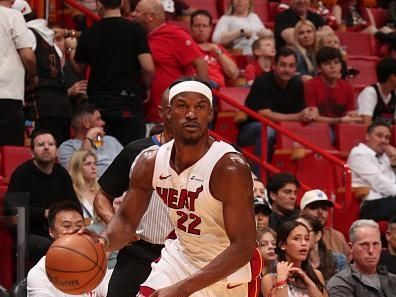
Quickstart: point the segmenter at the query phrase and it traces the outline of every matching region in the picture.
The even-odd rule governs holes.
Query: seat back
[[[211,15],[214,20],[217,20],[220,16],[218,4],[216,0],[186,0],[186,4],[187,3],[192,7],[196,9],[203,9],[208,11]]]
[[[14,170],[20,165],[24,162],[32,158],[31,152],[30,148],[26,147],[12,146],[2,146],[0,149],[1,158],[0,165],[0,173],[4,178],[4,183],[8,183],[11,176]]]
[[[385,25],[389,18],[389,10],[381,8],[369,8],[369,10],[373,16],[376,28],[380,28]]]
[[[360,143],[365,141],[366,132],[368,125],[360,124],[340,124],[336,126],[336,145],[337,149],[345,155],[347,155],[352,148]]]
[[[376,42],[375,37],[369,34],[364,34],[360,32],[341,32],[337,31],[336,33],[340,40],[342,46],[344,46],[348,55],[355,55],[376,56]]]
[[[331,143],[330,134],[331,132],[328,124],[322,123],[316,123],[306,124],[298,122],[280,122],[279,125],[306,140],[324,149],[332,150],[334,149]],[[277,149],[290,149],[300,147],[300,145],[295,143],[295,142],[281,133],[277,133],[277,140],[276,145]]]
[[[253,12],[257,14],[260,18],[262,22],[265,22],[269,20],[269,10],[268,1],[266,0],[253,0]]]
[[[221,87],[220,92],[227,96],[232,98],[233,99],[237,102],[243,105],[250,90],[249,88],[243,87]],[[219,100],[219,111],[238,111],[238,109],[231,105],[221,100]]]
[[[376,71],[376,66],[379,60],[378,57],[366,56],[348,56],[347,62],[348,66],[358,69],[360,73],[356,77],[349,80],[352,85],[370,85],[377,82]]]

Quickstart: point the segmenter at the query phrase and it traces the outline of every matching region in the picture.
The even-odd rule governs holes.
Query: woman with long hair
[[[278,256],[278,263],[276,267],[276,274],[267,274],[263,279],[264,297],[319,297],[328,296],[324,286],[324,280],[321,272],[313,268],[308,258],[310,238],[309,230],[303,223],[296,221],[287,221],[279,229],[277,234],[276,249]]]
[[[92,152],[87,150],[76,150],[73,154],[69,162],[69,173],[71,176],[74,188],[78,198],[83,208],[84,212],[84,218],[94,219],[94,211],[93,204],[95,196],[99,188],[97,181],[96,155]]]
[[[319,270],[323,275],[325,281],[328,281],[331,277],[345,266],[346,262],[346,258],[343,254],[341,259],[341,254],[334,255],[330,250],[329,251],[322,240],[323,230],[323,226],[319,221],[303,215],[296,220],[306,225],[310,232],[310,238],[309,259],[311,263],[314,268]]]
[[[297,62],[297,72],[301,75],[306,75],[311,77],[315,75],[316,67],[316,63],[315,59],[316,53],[316,29],[313,23],[308,20],[300,20],[296,25],[294,31],[294,39],[295,41],[294,46],[298,57]]]
[[[253,12],[252,0],[231,0],[230,7],[228,11],[219,19],[213,33],[213,37],[212,38],[214,43],[219,43],[232,49],[236,52],[242,54],[252,54],[252,50],[251,48],[254,41],[259,37],[272,36],[272,32],[265,27],[258,15]]]

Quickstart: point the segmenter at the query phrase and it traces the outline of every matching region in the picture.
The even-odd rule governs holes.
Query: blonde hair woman
[[[272,32],[264,27],[264,25],[257,14],[252,11],[252,0],[231,0],[229,9],[218,21],[213,33],[213,42],[222,44],[229,47],[242,54],[252,54],[251,46],[256,39],[260,37],[272,36]]]
[[[297,72],[302,75],[314,76],[315,74],[316,66],[315,57],[317,49],[316,42],[316,29],[313,23],[308,20],[300,20],[296,25],[294,31],[294,45],[298,56],[297,65]]]
[[[84,214],[84,218],[94,219],[94,213],[93,204],[95,196],[99,188],[97,181],[97,170],[96,163],[97,161],[96,156],[93,152],[86,150],[76,150],[73,154],[70,160],[69,165],[69,173],[71,176],[74,188],[78,198],[83,208]]]

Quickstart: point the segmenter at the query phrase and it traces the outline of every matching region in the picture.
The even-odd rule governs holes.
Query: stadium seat
[[[220,1],[212,0],[186,0],[187,3],[192,7],[196,9],[204,9],[210,12],[211,15],[214,20],[217,20],[220,16],[218,2]]]
[[[24,162],[32,158],[30,148],[26,147],[12,146],[2,146],[0,149],[1,158],[0,165],[0,174],[4,179],[4,183],[8,183],[11,176],[16,167],[17,167]]]
[[[358,32],[341,32],[337,31],[336,33],[340,40],[342,46],[344,46],[348,56],[352,55],[376,56],[376,42],[375,37],[371,35]]]
[[[355,220],[359,219],[360,206],[362,199],[369,193],[369,188],[363,187],[358,188],[352,188],[352,197],[348,207],[346,207],[348,203],[345,199],[345,195],[343,187],[336,192],[336,202],[340,204],[343,207],[333,209],[333,227],[343,233],[347,241],[349,237],[349,229],[351,225]],[[385,234],[387,226],[387,221],[378,221],[378,222],[382,237]]]
[[[336,133],[336,147],[340,152],[340,156],[347,157],[351,149],[359,143],[365,141],[366,132],[368,125],[360,124],[338,124],[335,129]]]
[[[360,72],[355,78],[349,79],[352,85],[365,85],[365,86],[373,84],[377,81],[376,72],[376,66],[379,60],[379,57],[365,56],[348,56],[347,61],[347,65],[354,68],[358,69]]]
[[[227,139],[230,143],[236,143],[239,131],[237,126],[234,120],[236,113],[238,109],[231,105],[219,99],[219,110],[217,116],[214,130],[219,134]],[[220,92],[225,95],[232,98],[237,102],[241,104],[244,104],[246,98],[250,88],[240,87],[225,87],[220,89]]]
[[[384,26],[388,20],[389,18],[389,12],[387,9],[379,8],[369,8],[369,10],[373,16],[375,24],[378,29]]]
[[[269,19],[269,10],[268,1],[266,0],[253,0],[253,10],[260,18],[262,22],[267,22]]]
[[[324,149],[329,150],[335,150],[331,143],[330,134],[330,128],[328,124],[322,123],[316,123],[306,124],[298,122],[282,122],[278,124],[283,128],[288,130],[310,142]],[[302,147],[289,138],[282,134],[278,133],[276,145],[277,149],[290,149],[298,147]]]
[[[329,193],[333,190],[333,167],[332,162],[325,158],[320,154],[311,151],[282,134],[277,133],[276,149],[272,159],[271,164],[283,171],[287,171],[295,174],[300,181],[312,188],[317,188]],[[280,125],[291,132],[311,143],[316,145],[329,152],[336,154],[335,150],[331,143],[330,134],[330,129],[329,125],[322,123],[314,123],[307,125],[297,122],[281,122]]]
[[[243,105],[250,90],[250,88],[242,87],[222,87],[220,90],[221,93],[233,99],[238,103],[242,104]],[[219,100],[219,111],[237,111],[238,109],[231,105],[221,100]]]

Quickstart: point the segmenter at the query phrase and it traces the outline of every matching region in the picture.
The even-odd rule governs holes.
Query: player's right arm
[[[147,151],[140,156],[132,172],[130,180],[129,188],[124,199],[119,209],[110,221],[102,235],[108,239],[109,243],[105,251],[111,251],[118,250],[126,245],[135,235],[136,230],[149,204],[153,190],[152,185],[152,181],[156,155],[156,151]]]

